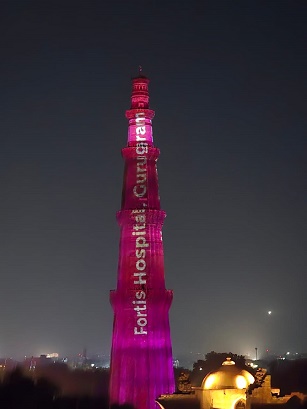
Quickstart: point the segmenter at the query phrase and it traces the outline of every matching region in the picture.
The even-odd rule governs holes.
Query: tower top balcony
[[[137,77],[132,78],[132,84],[131,105],[131,109],[149,109],[149,93],[148,86],[150,81],[142,72],[142,68],[140,65],[139,70],[139,72]]]
[[[135,113],[144,113],[145,117],[149,119],[153,118],[155,114],[153,110],[149,109],[149,99],[150,101],[148,85],[149,86],[150,79],[142,73],[142,68],[140,65],[138,75],[132,79],[132,83],[131,104],[130,109],[126,111],[126,117],[129,119],[135,118]]]

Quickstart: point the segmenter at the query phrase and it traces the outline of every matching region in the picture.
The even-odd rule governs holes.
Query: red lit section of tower
[[[162,394],[174,393],[174,381],[169,320],[169,310],[173,295],[172,290],[165,290],[164,263],[164,256],[162,236],[162,226],[166,214],[160,207],[158,187],[157,160],[160,152],[153,144],[152,122],[155,112],[149,108],[148,78],[141,74],[132,80],[131,108],[125,112],[129,122],[127,146],[122,151],[125,167],[121,210],[116,214],[121,231],[119,254],[117,289],[111,292],[110,298],[114,313],[114,319],[111,360],[110,399],[111,404],[130,404],[137,409],[156,409],[155,400]]]

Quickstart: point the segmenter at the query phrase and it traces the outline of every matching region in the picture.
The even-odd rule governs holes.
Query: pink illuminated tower
[[[172,352],[169,321],[169,310],[172,300],[173,292],[165,289],[163,240],[162,236],[162,226],[166,214],[160,207],[158,187],[157,160],[160,152],[153,144],[152,122],[155,112],[149,108],[148,80],[140,71],[139,76],[132,80],[131,108],[125,112],[129,122],[127,146],[121,150],[125,165],[121,210],[116,214],[121,231],[119,255],[117,289],[111,292],[110,298],[114,313],[114,319],[111,360],[110,399],[111,404],[130,404],[137,409],[156,409],[155,399],[162,394],[174,393],[174,380],[172,360]]]

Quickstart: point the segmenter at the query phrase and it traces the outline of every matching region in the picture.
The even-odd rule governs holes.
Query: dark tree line
[[[0,409],[105,409],[109,409],[108,398],[108,386],[109,376],[108,371],[83,371],[79,370],[71,371],[67,367],[54,365],[47,368],[41,368],[31,373],[27,371],[26,375],[18,368],[11,372],[5,372],[0,387]],[[280,388],[282,395],[298,392],[307,393],[307,358],[298,360],[276,360],[271,362],[269,372],[272,377],[272,387]],[[206,355],[204,360],[199,360],[194,363],[192,372],[181,367],[174,371],[177,382],[177,392],[185,393],[189,392],[189,384],[200,385],[204,377],[210,372],[217,370],[225,359],[230,356],[239,368],[250,370],[245,364],[245,360],[243,356],[230,353],[217,353],[212,351]],[[111,409],[134,409],[129,406],[115,406]],[[291,401],[288,407],[295,403]]]
[[[271,375],[271,379],[272,387],[280,388],[282,395],[289,394],[294,391],[298,392],[307,393],[307,359],[287,360],[283,360],[277,359],[270,363],[269,371]]]
[[[93,389],[93,394],[87,396],[81,393],[74,395],[64,395],[59,387],[54,383],[48,379],[37,375],[33,377],[23,374],[22,370],[18,368],[13,371],[5,373],[2,383],[0,383],[0,408],[3,409],[109,409],[109,404],[107,395],[96,394]],[[91,378],[91,373],[87,371],[78,372],[72,371],[73,375],[72,382],[78,378],[79,382],[85,379]],[[128,405],[120,406],[116,405],[111,409],[134,409]]]

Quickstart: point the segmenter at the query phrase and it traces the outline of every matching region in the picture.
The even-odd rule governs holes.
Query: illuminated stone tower
[[[121,150],[125,165],[121,210],[116,214],[121,231],[119,255],[117,289],[111,292],[110,298],[114,313],[114,319],[111,360],[110,403],[122,404],[128,403],[137,409],[156,409],[155,399],[161,395],[174,392],[174,381],[169,320],[168,316],[173,294],[171,290],[165,290],[163,241],[162,237],[162,226],[166,214],[160,207],[158,187],[157,161],[160,151],[153,145],[152,126],[152,119],[155,113],[149,107],[148,79],[139,72],[139,76],[132,80],[131,108],[125,112],[129,122],[127,146]]]

